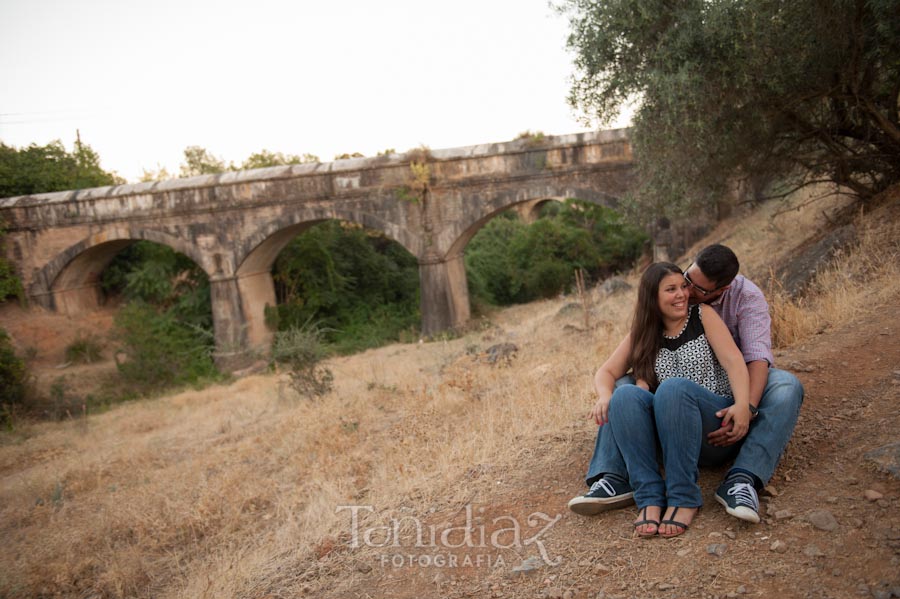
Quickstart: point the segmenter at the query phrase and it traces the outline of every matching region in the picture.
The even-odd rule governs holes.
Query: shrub
[[[470,295],[474,298],[481,299],[489,304],[506,305],[517,301],[521,285],[514,272],[514,258],[509,249],[513,240],[521,234],[526,225],[520,221],[510,212],[493,219],[475,235],[466,248],[465,261]]]
[[[319,365],[320,360],[326,356],[322,343],[322,331],[314,324],[306,323],[303,326],[276,333],[271,356],[275,362],[287,365],[291,381],[291,386],[298,394],[309,398],[323,396],[331,390],[333,382],[333,374],[329,369]]]
[[[573,271],[568,264],[550,259],[543,259],[532,265],[524,273],[523,279],[524,287],[530,296],[538,298],[551,298],[569,287],[573,275]]]
[[[22,403],[25,394],[27,374],[27,370],[24,361],[16,355],[10,339],[4,330],[0,328],[0,405],[9,405]]]
[[[73,363],[91,363],[101,360],[102,343],[95,335],[89,335],[83,338],[80,333],[73,342],[66,348],[65,352],[66,360]]]
[[[268,311],[267,321],[283,331],[304,327],[309,322],[319,322],[323,342],[342,352],[354,351],[396,340],[403,331],[415,326],[419,321],[418,261],[399,244],[380,234],[341,222],[330,221],[313,227],[293,240],[279,255],[273,269],[278,305]]]
[[[123,347],[116,353],[116,360],[119,371],[125,380],[145,391],[158,390],[172,385],[197,382],[201,379],[218,376],[212,357],[214,344],[211,332],[195,325],[178,320],[172,312],[161,312],[144,302],[133,302],[121,309],[115,320],[116,334]]]
[[[21,302],[24,297],[24,292],[21,282],[16,273],[12,264],[5,259],[4,254],[4,239],[6,232],[4,222],[0,218],[0,303],[11,297],[17,297]]]
[[[130,301],[116,316],[116,336],[121,345],[115,355],[119,372],[131,388],[125,389],[123,395],[132,397],[186,383],[193,384],[205,379],[219,376],[212,359],[214,344],[209,281],[203,270],[187,257],[165,246],[140,240],[119,253],[103,273],[102,286],[108,294],[121,294]],[[82,344],[77,344],[75,351],[89,350]]]
[[[177,310],[179,319],[212,330],[212,321],[208,279],[203,270],[188,257],[166,246],[147,241],[139,241],[119,252],[104,271],[101,280],[102,287],[107,294],[121,294],[130,301],[143,301],[163,308]]]

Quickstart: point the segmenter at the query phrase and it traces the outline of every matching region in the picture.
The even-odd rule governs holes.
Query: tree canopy
[[[215,174],[225,172],[228,168],[223,159],[215,156],[206,149],[200,146],[190,146],[184,149],[184,162],[180,167],[180,177],[191,177],[200,175]]]
[[[565,0],[559,10],[570,17],[569,47],[576,55],[570,102],[595,122],[609,123],[628,102],[637,102],[632,139],[641,183],[638,193],[642,205],[669,214],[708,205],[721,197],[735,179],[780,183],[780,190],[824,180],[848,188],[864,200],[900,180],[900,116],[897,109],[900,90],[900,13],[896,0]]]
[[[284,154],[280,152],[274,152],[264,149],[251,155],[240,165],[242,170],[294,164],[303,164],[316,163],[321,162],[319,158],[313,154],[305,153],[302,155]]]
[[[120,184],[125,181],[114,173],[105,172],[100,166],[99,156],[89,145],[77,142],[74,149],[71,153],[66,150],[61,141],[57,140],[43,146],[33,144],[21,149],[0,142],[0,197],[6,197]]]
[[[317,156],[307,153],[300,155],[286,154],[279,152],[273,152],[266,149],[251,154],[239,166],[232,162],[226,165],[225,161],[201,146],[190,146],[184,149],[184,161],[180,166],[180,177],[190,177],[200,175],[222,173],[228,171],[244,170],[284,165],[315,163],[320,161]],[[144,180],[151,180],[168,178],[168,174],[163,168],[158,171],[144,171]]]
[[[266,149],[250,154],[239,166],[232,162],[226,164],[224,159],[216,156],[201,146],[188,146],[184,151],[184,162],[180,165],[178,177],[191,177],[201,175],[223,173],[227,171],[247,170],[252,169],[294,164],[304,164],[321,162],[317,156],[307,153],[301,155],[285,154],[281,152],[273,152]],[[140,180],[144,182],[165,180],[175,178],[166,168],[158,165],[156,169],[144,169]]]
[[[71,153],[66,150],[61,141],[57,140],[43,146],[33,144],[21,149],[0,142],[0,197],[8,197],[101,186],[121,184],[125,181],[114,173],[105,172],[101,167],[98,154],[88,145],[77,141]],[[3,255],[5,225],[0,219],[0,303],[13,296],[22,297],[22,287],[13,267]]]

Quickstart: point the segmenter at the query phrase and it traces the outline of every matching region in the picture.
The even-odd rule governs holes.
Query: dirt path
[[[594,442],[590,428],[578,426],[544,442],[518,472],[481,472],[481,491],[472,497],[471,509],[436,515],[428,520],[439,532],[435,542],[417,548],[414,528],[394,546],[380,548],[364,547],[322,559],[324,577],[309,589],[343,597],[563,597],[567,598],[694,597],[900,597],[900,480],[878,469],[867,453],[900,440],[900,328],[893,313],[886,311],[825,331],[800,348],[778,355],[778,366],[795,371],[805,386],[806,398],[795,434],[763,500],[765,520],[756,526],[728,517],[712,497],[724,469],[702,471],[705,507],[687,534],[671,540],[632,538],[633,507],[587,518],[566,511],[566,501],[576,493]],[[461,528],[441,540],[440,530],[467,525],[474,536],[468,545]],[[518,527],[521,535],[517,544],[514,530],[492,539],[492,532]],[[541,548],[545,556],[559,565],[548,565],[541,557]]]

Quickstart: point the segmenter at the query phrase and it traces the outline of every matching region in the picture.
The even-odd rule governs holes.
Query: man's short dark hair
[[[713,244],[702,249],[698,254],[695,260],[695,264],[706,277],[715,282],[716,287],[723,287],[731,283],[739,271],[739,262],[732,249],[720,244]]]

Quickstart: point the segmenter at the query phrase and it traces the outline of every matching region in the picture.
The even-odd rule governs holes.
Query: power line
[[[82,108],[76,108],[54,109],[38,111],[18,112],[0,113],[0,117],[5,116],[24,116],[33,115],[52,114],[72,112],[83,112],[93,110],[93,109],[86,107]]]

